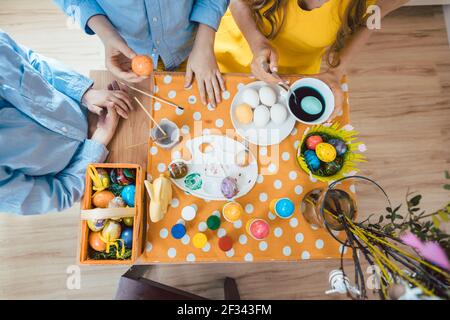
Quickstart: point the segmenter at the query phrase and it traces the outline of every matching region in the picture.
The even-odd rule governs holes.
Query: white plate
[[[284,105],[288,109],[286,105],[286,98],[287,92],[278,86],[276,85],[270,85],[262,81],[257,81],[248,84],[242,87],[235,96],[231,104],[230,113],[232,123],[238,135],[253,144],[261,146],[266,146],[278,144],[280,143],[289,136],[296,124],[296,120],[289,110],[287,110],[288,117],[285,122],[280,125],[276,125],[272,120],[263,128],[258,128],[254,126],[253,122],[247,125],[244,125],[238,122],[235,116],[235,110],[237,106],[243,103],[243,91],[247,88],[251,88],[258,90],[263,86],[270,86],[277,94],[277,103]]]
[[[206,135],[186,141],[186,146],[193,158],[189,161],[185,161],[188,167],[188,174],[198,173],[202,181],[202,186],[197,190],[192,190],[186,187],[184,182],[186,177],[179,179],[172,179],[173,183],[182,190],[196,197],[208,200],[229,200],[222,195],[221,188],[221,182],[226,176],[236,178],[239,192],[233,199],[239,198],[249,193],[254,186],[258,176],[258,167],[255,156],[250,151],[250,164],[246,167],[240,167],[235,164],[235,158],[237,153],[246,149],[243,144],[226,136],[218,135]],[[206,153],[202,152],[200,148],[203,143],[210,144],[212,151]]]

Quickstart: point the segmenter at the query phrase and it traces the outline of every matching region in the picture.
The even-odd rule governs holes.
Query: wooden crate
[[[133,230],[133,242],[131,259],[125,260],[98,260],[90,259],[88,255],[88,249],[89,247],[88,238],[90,230],[87,225],[87,220],[81,220],[80,244],[79,249],[79,261],[81,264],[100,265],[113,265],[132,264],[142,253],[145,226],[144,225],[144,213],[146,212],[144,209],[145,204],[144,197],[144,189],[145,170],[143,170],[141,166],[135,164],[115,163],[104,163],[100,164],[90,164],[97,169],[102,168],[106,169],[125,168],[136,170],[136,187],[135,212]],[[88,174],[86,174],[86,186],[84,196],[82,202],[82,210],[87,210],[92,209],[92,181]]]

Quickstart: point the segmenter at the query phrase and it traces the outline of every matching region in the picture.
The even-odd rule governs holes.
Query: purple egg
[[[348,150],[347,146],[342,140],[336,139],[331,139],[327,142],[330,144],[335,147],[338,157],[344,155],[347,151]]]
[[[228,199],[230,199],[237,195],[239,191],[237,184],[237,180],[235,178],[229,177],[225,177],[227,178],[224,178],[221,184],[221,191],[224,196]]]

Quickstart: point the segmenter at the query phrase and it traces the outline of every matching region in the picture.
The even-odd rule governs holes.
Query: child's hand
[[[209,27],[204,25],[200,25],[194,46],[187,63],[185,79],[185,87],[188,87],[192,84],[194,73],[198,87],[201,100],[205,106],[208,100],[214,107],[221,102],[221,91],[225,91],[225,83],[218,67],[213,48],[214,42],[214,30]]]
[[[104,113],[104,108],[114,108],[118,114],[122,117],[126,119],[128,118],[128,112],[134,109],[133,108],[128,93],[121,89],[116,82],[114,89],[112,85],[108,86],[109,90],[101,90],[89,89],[83,96],[82,100],[82,104],[86,106],[90,112],[94,113],[100,116]]]
[[[344,99],[344,94],[341,88],[341,81],[344,73],[336,69],[329,69],[325,72],[314,76],[325,82],[331,89],[333,93],[335,100],[335,107],[333,112],[329,119],[330,120],[334,119],[343,109]]]
[[[270,83],[276,84],[284,81],[277,75],[278,69],[278,55],[275,49],[266,41],[265,41],[254,48],[253,49],[253,60],[251,64],[251,69],[254,76],[260,80]]]
[[[145,79],[144,77],[140,77],[131,71],[131,60],[137,55],[127,44],[107,18],[106,16],[100,15],[95,15],[89,19],[88,26],[99,36],[103,43],[105,48],[105,63],[107,68],[117,77],[130,82],[139,82]]]
[[[137,55],[126,43],[119,35],[118,35],[106,40],[105,45],[105,52],[106,66],[111,73],[115,76],[121,79],[125,80],[129,82],[136,83],[140,82],[146,79],[146,77],[139,76],[134,73],[131,68],[131,60]]]
[[[116,108],[112,107],[107,107],[105,112],[104,112],[99,116],[96,129],[93,134],[91,139],[106,146],[109,144],[114,135],[119,121],[119,117],[117,111],[116,113]]]

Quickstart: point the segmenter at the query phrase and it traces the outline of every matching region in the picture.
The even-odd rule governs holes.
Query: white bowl
[[[286,104],[291,115],[298,121],[305,124],[312,125],[321,124],[327,121],[333,112],[335,107],[335,100],[334,95],[330,87],[324,82],[318,79],[314,78],[302,78],[293,83],[290,87],[292,94],[286,96]],[[290,97],[294,94],[295,90],[302,87],[309,87],[314,89],[321,94],[324,99],[325,103],[325,110],[323,114],[320,118],[316,120],[311,122],[307,122],[300,119],[296,117],[294,113],[293,113],[289,104]]]

